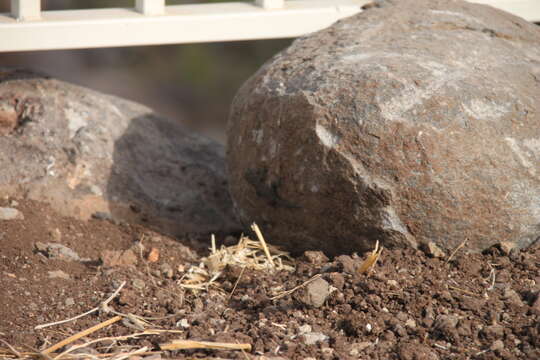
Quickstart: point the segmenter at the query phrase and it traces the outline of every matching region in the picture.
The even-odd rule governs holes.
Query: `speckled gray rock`
[[[203,233],[234,230],[240,228],[234,217],[226,183],[224,148],[213,141],[188,133],[178,124],[158,116],[150,109],[138,104],[23,70],[0,69],[0,195],[23,196],[49,203],[62,214],[87,219],[94,214],[110,214],[110,218],[132,222],[142,222],[168,234]]]
[[[299,39],[269,62],[244,84],[233,101],[228,132],[228,160],[231,193],[242,222],[258,222],[268,240],[296,252],[313,249],[323,250],[331,255],[371,249],[377,239],[385,246],[414,246],[432,241],[445,251],[451,250],[468,237],[468,250],[480,250],[500,241],[511,241],[523,248],[540,237],[540,28],[521,19],[490,7],[458,1],[388,1],[312,35]]]

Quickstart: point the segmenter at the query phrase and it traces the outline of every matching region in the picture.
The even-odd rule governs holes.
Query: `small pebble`
[[[504,344],[502,340],[498,340],[494,341],[490,348],[490,350],[495,351],[504,349]]]
[[[134,279],[132,283],[134,288],[141,290],[145,288],[145,284],[146,285],[144,281],[140,279]]]
[[[24,219],[24,215],[18,210],[14,208],[2,207],[0,207],[0,220],[22,220]]]
[[[51,278],[59,278],[67,280],[70,279],[70,275],[61,270],[56,270],[54,271],[49,271],[48,273],[48,277]]]
[[[170,264],[166,263],[163,263],[160,267],[161,273],[167,278],[172,278],[174,274],[174,272]]]
[[[176,323],[176,325],[177,327],[188,328],[190,327],[190,325],[187,319],[183,318],[185,319],[182,319]]]
[[[438,247],[438,245],[433,242],[429,242],[427,245],[427,254],[432,256],[436,258],[442,258],[446,255],[444,251]]]
[[[70,298],[66,298],[65,301],[65,305],[67,306],[71,306],[75,304],[75,302],[73,298],[69,297]]]
[[[405,322],[405,326],[411,328],[416,328],[416,324],[415,320],[411,319],[409,319]]]
[[[312,327],[308,324],[301,325],[298,329],[299,334],[303,334],[310,333],[312,331]]]
[[[311,332],[309,333],[303,334],[302,336],[306,345],[313,345],[319,342],[323,342],[329,339],[330,338],[326,335],[319,332]]]
[[[372,325],[368,323],[367,325],[366,323],[366,328],[365,326],[367,332],[370,333],[372,330]]]
[[[57,228],[53,229],[55,230],[50,231],[50,235],[53,240],[58,243],[59,242],[60,242],[62,238],[62,234],[60,230]]]
[[[358,357],[360,353],[360,352],[374,344],[370,342],[359,342],[361,343],[356,343],[351,345],[351,349],[349,354],[354,357]]]
[[[321,307],[325,302],[331,291],[329,283],[325,280],[321,278],[318,278],[307,285],[306,290],[305,303],[314,307]]]

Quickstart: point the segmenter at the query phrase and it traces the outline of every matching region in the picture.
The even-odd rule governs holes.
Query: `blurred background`
[[[6,53],[0,53],[0,66],[18,66],[40,71],[59,79],[91,88],[95,90],[129,99],[147,105],[160,114],[183,123],[189,128],[223,143],[225,142],[225,128],[230,104],[238,88],[263,64],[275,54],[290,44],[291,39],[253,41],[114,48]],[[135,0],[42,0],[42,9],[51,10],[115,7],[134,7]],[[221,2],[216,0],[204,1],[189,1],[167,0],[167,5],[204,2]],[[0,0],[0,12],[9,12],[9,0]]]

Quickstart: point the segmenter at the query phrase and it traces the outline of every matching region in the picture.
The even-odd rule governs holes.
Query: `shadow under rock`
[[[131,119],[128,129],[114,143],[113,163],[106,190],[111,212],[112,218],[144,224],[162,233],[176,237],[193,236],[206,236],[211,233],[224,234],[240,231],[240,226],[234,214],[227,184],[223,146],[213,141],[188,132],[178,124],[151,113]]]

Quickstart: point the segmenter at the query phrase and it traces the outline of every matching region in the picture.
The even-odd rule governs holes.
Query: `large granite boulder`
[[[232,106],[228,135],[228,162],[231,194],[243,222],[257,221],[270,242],[286,245],[290,250],[320,249],[332,255],[371,249],[377,239],[385,246],[415,246],[431,242],[446,250],[453,248],[468,238],[468,250],[479,251],[499,241],[511,242],[523,248],[540,238],[540,28],[519,18],[488,6],[445,0],[421,1],[382,1],[370,9],[321,31],[297,40],[265,65],[240,89]]]
[[[156,115],[152,110],[138,104],[23,70],[0,69],[0,196],[25,197],[49,203],[62,214],[87,219],[94,215],[132,222],[144,223],[165,233],[173,235],[227,232],[239,229],[228,193],[225,171],[224,147],[212,141],[189,133],[178,124]]]

